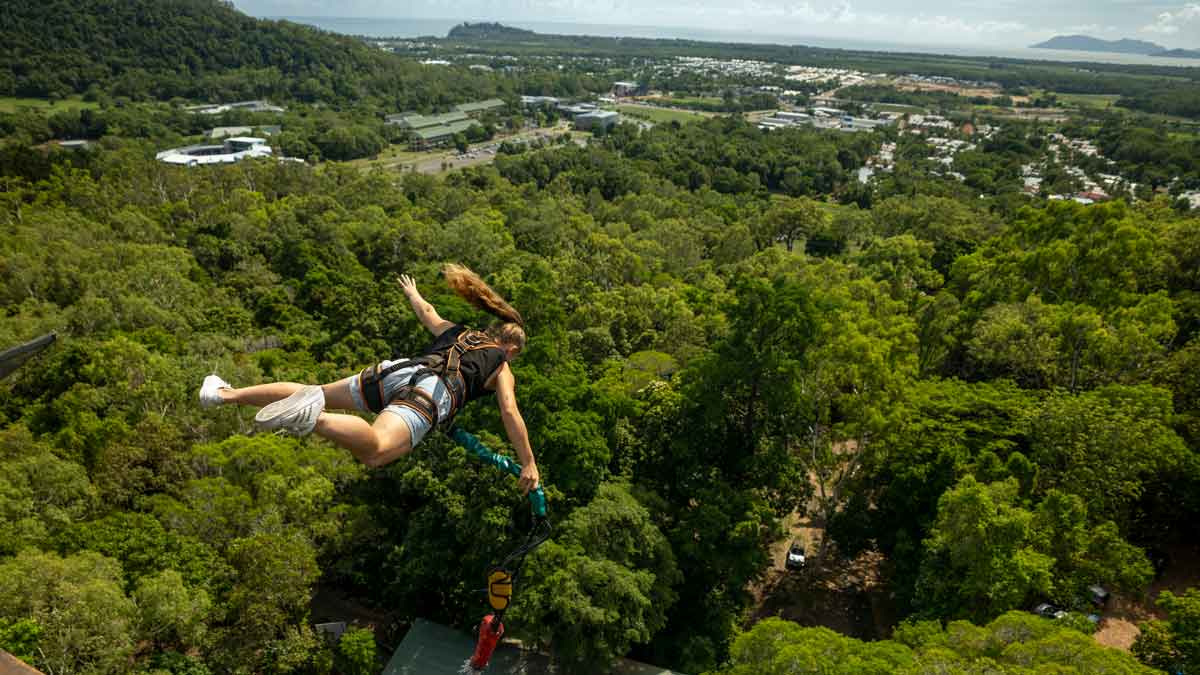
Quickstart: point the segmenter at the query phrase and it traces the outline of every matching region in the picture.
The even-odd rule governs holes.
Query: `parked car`
[[[1061,609],[1048,603],[1040,603],[1034,609],[1034,613],[1048,619],[1060,619],[1066,616],[1068,614]]]
[[[1091,602],[1098,607],[1103,607],[1107,605],[1110,595],[1106,589],[1098,585],[1093,585],[1088,587]]]
[[[788,551],[785,563],[785,567],[790,570],[794,570],[803,568],[806,562],[806,555],[803,546],[797,541],[793,541]]]

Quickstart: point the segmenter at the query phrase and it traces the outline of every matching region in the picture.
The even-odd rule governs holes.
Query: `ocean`
[[[501,23],[542,33],[615,37],[631,37],[770,44],[799,45],[843,49],[1008,58],[1065,62],[1086,62],[1193,67],[1200,67],[1200,60],[1156,57],[1142,55],[1010,47],[925,45],[880,42],[838,38],[773,34],[745,31],[736,32],[684,27],[662,27],[512,20],[502,20]],[[262,18],[282,19],[312,25],[333,32],[371,37],[409,38],[431,36],[444,37],[452,27],[467,19],[431,19],[397,18],[271,16]]]

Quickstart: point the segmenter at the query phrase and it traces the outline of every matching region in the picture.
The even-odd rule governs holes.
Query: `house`
[[[193,167],[203,165],[234,163],[247,159],[269,157],[273,156],[273,151],[264,138],[246,137],[233,137],[225,139],[222,145],[196,145],[166,150],[156,154],[156,160],[169,164]]]
[[[600,128],[607,130],[616,124],[619,120],[619,113],[615,111],[601,110],[596,110],[578,115],[574,118],[575,129],[585,131]]]

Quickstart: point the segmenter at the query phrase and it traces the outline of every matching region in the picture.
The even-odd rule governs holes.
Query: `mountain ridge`
[[[1165,47],[1152,42],[1124,38],[1117,40],[1106,40],[1085,35],[1078,35],[1055,36],[1043,42],[1031,45],[1031,48],[1042,49],[1051,49],[1153,55],[1167,51]]]

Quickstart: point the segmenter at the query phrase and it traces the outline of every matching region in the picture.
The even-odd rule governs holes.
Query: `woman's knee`
[[[374,443],[371,451],[361,458],[364,464],[370,468],[380,468],[410,453],[412,449],[411,441],[407,434],[394,434],[382,433],[378,430],[373,430]]]
[[[330,409],[351,410],[358,410],[359,406],[352,392],[351,377],[332,383],[322,385],[326,408]]]

